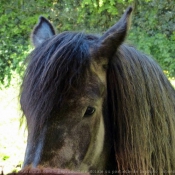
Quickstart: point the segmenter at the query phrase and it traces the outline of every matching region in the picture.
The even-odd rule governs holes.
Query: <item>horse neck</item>
[[[114,136],[116,156],[118,167],[124,170],[128,169],[132,170],[136,169],[146,171],[150,169],[163,173],[163,169],[173,170],[175,166],[171,164],[170,160],[175,160],[175,151],[171,149],[175,146],[175,92],[174,90],[158,65],[154,61],[130,46],[123,45],[119,50],[111,62],[109,66],[107,78],[108,82],[108,103],[110,113],[113,117],[114,127]]]

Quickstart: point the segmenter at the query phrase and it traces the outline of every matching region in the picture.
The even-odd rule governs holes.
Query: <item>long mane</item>
[[[21,106],[25,116],[30,117],[33,124],[36,123],[41,127],[42,127],[45,121],[55,113],[60,107],[64,100],[69,96],[73,95],[76,90],[80,91],[84,88],[87,75],[89,71],[90,67],[90,63],[89,46],[92,40],[96,40],[96,37],[92,35],[86,35],[82,33],[70,32],[65,32],[58,35],[53,36],[51,39],[47,40],[42,44],[33,50],[27,59],[27,68],[21,88]]]
[[[175,168],[175,113],[175,92],[169,81],[167,79],[160,68],[157,63],[147,56],[141,53],[131,46],[122,45],[117,52],[109,64],[107,79],[108,83],[108,96],[109,112],[114,124],[114,141],[117,165],[119,170],[127,171],[133,174],[139,172],[145,174],[157,172],[159,174],[168,173],[170,174]]]

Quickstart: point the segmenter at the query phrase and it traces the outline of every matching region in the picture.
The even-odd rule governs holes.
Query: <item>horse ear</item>
[[[96,47],[99,47],[94,50],[95,53],[97,51],[98,53],[96,54],[100,54],[100,56],[106,57],[110,57],[115,53],[117,48],[121,45],[125,38],[127,34],[128,29],[130,24],[130,19],[131,13],[133,9],[132,7],[129,7],[125,12],[118,22],[113,26],[105,32],[99,40],[98,46]]]
[[[46,40],[50,38],[54,35],[55,35],[55,31],[53,26],[52,25],[47,19],[42,16],[39,17],[39,21],[38,23],[34,28],[31,36],[32,42],[34,45],[36,47],[42,43]]]

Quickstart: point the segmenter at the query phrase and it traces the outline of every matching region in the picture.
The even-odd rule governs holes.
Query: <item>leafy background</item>
[[[18,130],[20,114],[18,99],[18,94],[22,76],[25,69],[23,63],[28,53],[31,51],[32,47],[30,43],[30,34],[33,27],[36,23],[40,15],[47,17],[54,25],[58,33],[66,30],[81,31],[97,34],[102,33],[116,22],[124,11],[131,4],[134,8],[132,24],[128,38],[128,42],[147,54],[153,56],[161,66],[168,77],[172,79],[175,77],[175,5],[174,0],[29,0],[1,0],[0,3],[0,89],[1,87],[0,96],[0,166],[3,166],[9,171],[16,168],[21,165],[23,158],[26,140],[26,134],[24,134],[24,129]]]

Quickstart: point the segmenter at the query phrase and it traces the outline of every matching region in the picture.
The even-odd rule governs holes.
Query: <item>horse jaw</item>
[[[105,157],[106,157],[105,153],[107,152],[107,148],[104,147],[105,139],[105,130],[103,117],[101,117],[101,118],[97,134],[95,137],[96,137],[96,142],[92,142],[90,145],[84,160],[82,162],[80,166],[80,170],[85,170],[89,171],[89,167],[93,168],[93,169],[97,168],[102,170],[106,165],[106,161]]]

